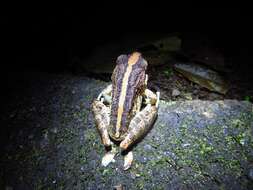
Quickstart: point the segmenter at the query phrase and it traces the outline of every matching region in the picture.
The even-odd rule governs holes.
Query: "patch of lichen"
[[[138,167],[133,168],[140,176],[135,185],[140,189],[145,187],[145,181],[154,181],[154,177],[159,178],[160,176],[164,183],[169,182],[172,174],[180,176],[181,180],[185,185],[196,184],[201,185],[209,181],[210,184],[214,183],[221,187],[227,182],[223,181],[228,177],[231,179],[240,179],[245,173],[245,164],[250,160],[250,153],[253,149],[253,144],[252,129],[250,121],[252,121],[252,115],[248,114],[243,114],[232,120],[228,118],[222,126],[214,125],[201,128],[188,127],[193,126],[191,118],[185,120],[181,125],[179,129],[170,129],[170,133],[167,138],[166,145],[162,144],[152,138],[145,142],[152,146],[153,151],[145,151],[139,148],[137,150],[139,155],[148,158],[146,164],[138,164]],[[167,173],[169,177],[161,176],[153,174],[155,170],[159,170],[162,173]],[[163,125],[155,127],[159,134],[160,129],[164,127]],[[169,152],[168,156],[165,152]]]
[[[58,158],[58,162],[56,167],[59,171],[52,171],[47,181],[36,181],[38,189],[51,188],[63,189],[70,186],[77,187],[81,184],[83,186],[88,186],[95,181],[99,184],[105,184],[107,188],[109,184],[115,184],[115,182],[128,181],[134,182],[126,186],[132,189],[167,189],[169,184],[176,178],[181,187],[204,187],[206,183],[215,184],[221,188],[226,184],[225,180],[227,176],[231,176],[235,179],[239,179],[244,175],[245,165],[250,159],[250,151],[253,147],[252,142],[252,129],[249,122],[252,121],[252,115],[247,114],[243,114],[231,120],[229,118],[224,121],[222,126],[212,125],[201,128],[194,127],[193,120],[190,116],[181,122],[180,128],[170,128],[162,122],[158,122],[154,127],[155,134],[146,138],[133,149],[135,160],[131,169],[125,172],[118,167],[117,163],[111,163],[107,168],[101,167],[101,159],[105,151],[95,127],[88,126],[88,114],[82,116],[84,121],[83,128],[69,127],[70,120],[67,118],[63,123],[57,134],[53,134],[50,130],[44,132],[48,137],[49,144],[51,151],[54,150],[63,158]],[[37,168],[41,165],[40,158],[45,153],[35,149],[31,152],[29,160],[33,160],[34,163],[32,167]],[[56,183],[48,186],[43,185],[55,180],[60,170],[65,180],[58,179]],[[170,132],[160,139],[155,137],[163,135],[165,128]],[[142,157],[146,157],[146,161],[140,161]],[[80,114],[75,114],[74,117],[78,119]],[[117,156],[116,162],[118,162],[120,156]],[[151,145],[146,149],[144,145]],[[70,183],[67,179],[73,179]]]

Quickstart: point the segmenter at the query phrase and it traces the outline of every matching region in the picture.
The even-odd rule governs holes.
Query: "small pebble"
[[[186,143],[181,146],[183,147],[187,147],[191,145],[188,143]]]
[[[192,94],[190,93],[185,93],[184,96],[184,98],[188,100],[192,100]]]
[[[199,89],[194,89],[193,92],[194,96],[195,95],[199,94]]]
[[[144,149],[145,151],[153,149],[152,148],[152,146],[148,144],[146,144],[145,146],[144,144]]]
[[[180,95],[180,91],[177,89],[173,89],[172,92],[172,96],[176,96],[175,97]]]
[[[123,188],[122,184],[118,184],[120,185],[115,185],[114,188],[116,190],[123,190]]]
[[[56,134],[58,131],[59,130],[55,127],[53,127],[51,131],[52,133]]]
[[[252,180],[253,180],[253,168],[250,168],[248,173],[248,177]]]

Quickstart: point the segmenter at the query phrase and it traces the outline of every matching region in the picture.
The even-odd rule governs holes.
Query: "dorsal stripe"
[[[127,68],[125,73],[124,74],[122,82],[121,91],[119,99],[117,114],[116,132],[115,136],[116,136],[117,139],[120,135],[119,130],[121,125],[122,117],[124,109],[125,97],[126,97],[127,89],[128,85],[129,77],[132,71],[132,66],[138,62],[140,55],[140,53],[136,52],[129,57],[128,62]]]

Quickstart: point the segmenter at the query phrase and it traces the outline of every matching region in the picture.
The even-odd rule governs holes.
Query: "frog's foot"
[[[115,162],[114,158],[117,153],[118,153],[115,147],[111,147],[113,148],[105,154],[102,159],[102,164],[101,162],[102,166],[106,167],[107,166],[112,162]]]
[[[102,159],[102,164],[101,162],[102,166],[106,167],[107,166],[112,162],[115,162],[114,157],[116,154],[110,151],[108,152],[104,155]]]
[[[124,164],[123,168],[124,170],[128,170],[131,166],[133,161],[133,153],[134,152],[130,151],[124,156]]]

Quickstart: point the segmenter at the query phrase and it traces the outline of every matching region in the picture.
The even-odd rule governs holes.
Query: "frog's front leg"
[[[102,92],[98,95],[97,100],[101,101],[103,103],[109,104],[110,106],[112,99],[112,95],[111,97],[112,89],[112,84],[108,85],[104,90],[103,88]]]

